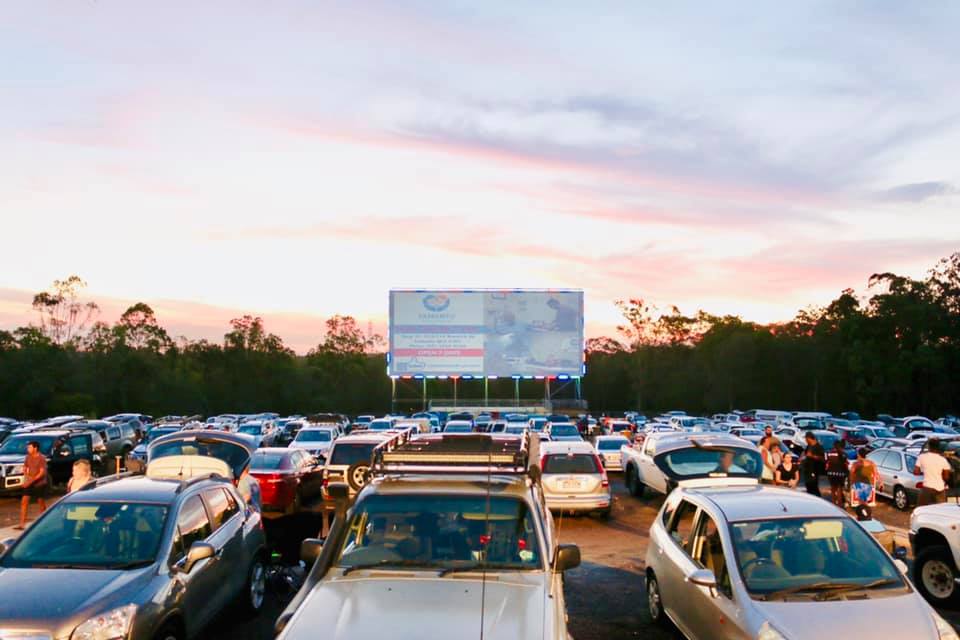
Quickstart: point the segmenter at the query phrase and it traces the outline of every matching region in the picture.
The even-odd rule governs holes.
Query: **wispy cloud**
[[[959,194],[960,190],[953,184],[943,181],[930,181],[924,182],[903,184],[877,193],[876,197],[879,201],[894,203],[917,203],[938,197]]]

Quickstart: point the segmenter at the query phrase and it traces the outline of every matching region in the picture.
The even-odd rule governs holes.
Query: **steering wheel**
[[[746,562],[741,569],[744,578],[748,578],[752,569],[763,566],[771,565],[779,567],[772,559],[763,557],[756,557]]]

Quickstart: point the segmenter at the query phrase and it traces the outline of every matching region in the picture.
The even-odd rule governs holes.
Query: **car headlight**
[[[938,634],[940,640],[960,640],[960,637],[950,624],[934,611],[933,614],[933,619],[937,628]]]
[[[123,640],[128,636],[136,609],[136,605],[130,604],[106,612],[91,618],[81,624],[76,628],[71,636],[71,640]]]
[[[757,640],[787,640],[786,637],[768,622],[764,622],[759,631],[757,636]]]
[[[17,475],[23,475],[24,468],[22,464],[20,465],[14,465],[8,468],[8,475],[14,476]]]

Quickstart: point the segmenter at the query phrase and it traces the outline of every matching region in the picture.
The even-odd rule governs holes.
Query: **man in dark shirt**
[[[30,500],[36,498],[39,504],[41,513],[46,509],[45,497],[48,484],[47,467],[47,459],[39,452],[39,443],[35,441],[30,441],[27,447],[27,453],[24,464],[20,520],[19,526],[14,528],[22,531],[25,527]]]
[[[819,487],[819,476],[824,465],[825,457],[825,453],[823,447],[819,443],[813,433],[808,431],[805,435],[805,440],[807,444],[803,458],[801,462],[801,467],[804,479],[806,491],[810,494],[820,497],[821,495]]]

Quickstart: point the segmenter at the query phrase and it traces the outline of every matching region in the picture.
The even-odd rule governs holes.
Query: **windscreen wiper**
[[[763,599],[768,601],[780,598],[786,596],[803,592],[821,592],[832,595],[835,592],[849,591],[861,589],[867,589],[882,585],[892,581],[889,579],[884,579],[869,583],[835,582],[826,581],[795,586],[779,590],[764,594]]]
[[[153,564],[157,561],[151,559],[142,560],[108,565],[104,568],[112,570],[126,570],[145,567]]]
[[[836,597],[841,594],[854,591],[867,590],[889,585],[900,582],[899,580],[891,578],[880,579],[864,584],[856,584],[852,583],[847,585],[843,585],[822,594],[818,599],[825,600]]]
[[[482,570],[492,573],[503,570],[518,570],[531,569],[535,568],[522,563],[499,563],[493,564],[474,563],[465,565],[444,568],[439,574],[439,577],[443,577],[452,573],[467,572]]]
[[[354,565],[345,568],[342,575],[345,576],[357,570],[366,570],[379,568],[394,567],[429,568],[440,572],[442,568],[428,562],[413,560],[395,560],[385,559],[378,562]]]

